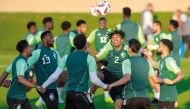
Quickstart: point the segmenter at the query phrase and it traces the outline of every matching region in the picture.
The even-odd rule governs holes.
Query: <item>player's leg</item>
[[[159,101],[158,108],[159,109],[175,109],[175,102],[167,102]]]
[[[8,109],[17,109],[18,104],[17,103],[14,99],[8,98],[7,99]]]
[[[115,102],[115,109],[121,109],[123,104],[123,99],[117,99]]]
[[[57,83],[58,81],[57,93],[58,91],[58,97],[59,103],[64,103],[64,101],[62,97],[62,93],[64,85],[65,85],[67,76],[67,72],[65,70],[59,77]]]
[[[30,104],[28,99],[24,101],[22,105],[21,103],[21,109],[32,109],[32,108],[31,104]]]
[[[70,91],[69,90],[66,94],[66,100],[65,109],[76,109],[74,102],[74,93]]]
[[[57,89],[47,89],[45,93],[43,93],[43,94],[38,91],[37,91],[45,103],[47,107],[47,109],[58,109],[58,96]]]

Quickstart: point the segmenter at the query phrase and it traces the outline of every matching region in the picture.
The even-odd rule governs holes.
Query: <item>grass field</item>
[[[27,22],[32,20],[37,22],[38,23],[38,27],[41,28],[42,26],[41,19],[46,16],[50,16],[54,17],[55,27],[53,32],[55,36],[61,33],[60,25],[62,21],[67,20],[71,22],[74,30],[75,26],[75,22],[79,19],[85,19],[87,22],[88,26],[88,30],[87,34],[95,28],[97,28],[97,23],[98,17],[94,17],[88,14],[76,13],[0,13],[0,71],[1,73],[17,54],[16,50],[15,49],[15,45],[17,41],[23,38],[27,31],[25,26]],[[184,59],[183,58],[181,67],[185,74],[185,79],[181,82],[177,84],[179,94],[178,101],[179,105],[178,109],[190,109],[190,97],[189,92],[190,94],[190,85],[189,87],[190,81],[190,60],[188,59]],[[103,99],[102,90],[98,90],[94,99],[95,101],[95,105],[97,109],[114,109],[112,104],[106,104]],[[112,14],[105,16],[108,20],[108,26],[109,28],[113,28],[114,26],[122,21],[122,16],[119,14],[114,13],[116,14]],[[162,21],[163,25],[163,31],[167,32],[167,26],[168,22],[172,15],[172,13],[156,13],[158,19]],[[6,95],[7,89],[3,88],[0,88],[0,109],[5,109],[7,108],[6,101]],[[33,90],[28,93],[28,96],[30,99],[33,107],[35,101],[38,97],[38,96],[35,90]],[[140,22],[140,14],[136,13],[134,14],[133,14],[131,19],[136,22]],[[64,105],[60,105],[61,109],[63,109]],[[151,92],[150,95],[152,95]]]

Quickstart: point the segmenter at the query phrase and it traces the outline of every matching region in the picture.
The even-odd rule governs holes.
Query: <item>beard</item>
[[[49,47],[54,47],[54,44],[48,44]]]
[[[161,55],[163,53],[161,51],[157,51],[156,53],[157,55]]]

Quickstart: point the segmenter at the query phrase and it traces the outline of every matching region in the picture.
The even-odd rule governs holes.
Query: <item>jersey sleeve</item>
[[[66,67],[66,60],[67,62],[68,55],[65,55],[62,59],[58,66],[59,69],[64,70]]]
[[[175,73],[176,74],[180,72],[181,70],[176,63],[176,62],[173,58],[169,57],[167,57],[166,60],[166,66],[168,69],[169,70]]]
[[[35,64],[39,59],[41,51],[42,50],[38,49],[32,52],[32,56],[29,58],[27,62],[29,66],[29,68]]]
[[[12,64],[10,64],[6,69],[5,71],[10,74],[12,71]]]
[[[21,59],[17,61],[16,66],[17,76],[22,75],[20,76],[24,76],[24,74],[27,69],[27,64],[25,60],[23,59]]]
[[[96,62],[94,58],[95,57],[93,57],[90,55],[88,55],[87,60],[88,65],[89,69],[89,72],[96,72]]]
[[[149,66],[149,70],[148,75],[151,76],[155,76],[156,75],[154,71],[154,69],[150,61],[148,61]]]
[[[131,63],[129,59],[127,59],[123,61],[122,64],[122,69],[123,75],[127,74],[131,74]]]
[[[146,43],[145,38],[142,31],[141,27],[138,23],[138,32],[137,36],[139,41],[142,45],[143,49],[146,45]]]
[[[95,36],[97,29],[96,29],[92,31],[88,37],[87,40],[88,43],[93,43],[95,41],[95,37],[97,36]]]
[[[109,41],[101,50],[100,48],[100,52],[96,55],[99,60],[105,59],[107,55],[108,51],[112,49],[111,40],[109,40]]]
[[[71,43],[72,47],[76,47],[74,45],[74,42],[73,42],[76,35],[74,32],[70,32],[69,37],[70,41],[70,45]]]
[[[115,29],[120,30],[121,30],[121,23],[119,24],[117,24],[115,28]]]

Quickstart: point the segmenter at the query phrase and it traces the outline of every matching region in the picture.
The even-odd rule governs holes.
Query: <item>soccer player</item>
[[[46,17],[44,18],[43,18],[42,22],[44,27],[41,29],[40,30],[42,34],[44,31],[52,31],[54,28],[54,22],[52,17]]]
[[[26,40],[22,40],[18,42],[16,48],[19,53],[19,54],[14,60],[12,64],[9,68],[10,69],[12,69],[12,79],[10,87],[7,93],[7,102],[9,109],[17,109],[20,105],[21,109],[32,109],[31,105],[30,104],[26,95],[27,92],[29,88],[36,88],[36,85],[30,82],[29,79],[29,67],[27,63],[27,59],[31,56],[32,52],[32,49]],[[5,72],[1,75],[0,80],[0,86],[1,86],[3,81],[5,80],[9,73],[7,72]]]
[[[55,37],[55,47],[61,58],[66,55],[70,54],[71,50],[72,47],[70,42],[69,35],[71,31],[71,23],[67,21],[64,21],[61,25],[62,31],[63,31],[59,36]],[[59,103],[63,103],[64,101],[61,96],[61,93],[63,89],[63,87],[66,81],[64,81],[67,75],[65,74],[67,74],[65,70],[64,72],[66,73],[62,73],[62,74],[58,80],[58,89],[57,87],[59,98]]]
[[[166,39],[162,39],[159,45],[158,52],[161,53],[161,60],[159,60],[159,62],[154,61],[149,54],[145,51],[145,53],[143,54],[147,55],[148,59],[152,64],[154,68],[158,68],[160,73],[159,74],[159,79],[158,83],[160,84],[160,98],[158,106],[158,109],[174,109],[175,107],[175,103],[177,99],[177,94],[176,83],[177,83],[182,80],[184,76],[181,70],[174,59],[174,58],[171,57],[170,54],[172,52],[173,48],[173,44],[170,40]]]
[[[86,34],[87,28],[87,24],[85,20],[79,19],[81,20],[78,20],[76,24],[77,28],[77,30],[72,30],[74,31],[70,32],[69,39],[70,37],[70,42],[72,46],[71,52],[75,50],[74,43],[73,41],[76,36],[80,34]]]
[[[87,42],[91,45],[94,41],[95,43],[95,51],[94,53],[96,54],[107,44],[109,40],[109,36],[107,35],[109,31],[110,33],[111,29],[109,29],[106,27],[107,21],[107,19],[103,17],[101,17],[98,22],[99,24],[99,28],[92,31],[89,36],[88,35]],[[113,101],[110,96],[108,91],[105,91],[104,94],[104,100],[109,103],[113,103]],[[100,60],[104,62],[106,60]],[[90,48],[92,51],[91,47]]]
[[[38,49],[32,52],[32,56],[29,58],[27,62],[29,66],[29,68],[34,65],[35,70],[34,71],[36,75],[37,82],[38,83],[36,84],[41,86],[44,81],[52,74],[57,67],[61,59],[59,56],[59,54],[52,48],[54,44],[54,41],[52,33],[50,31],[46,31],[42,33],[41,38],[43,45]],[[43,94],[38,91],[38,93],[41,97],[45,103],[47,107],[47,109],[58,109],[58,96],[56,86],[57,88],[57,84],[58,83],[54,82],[47,88],[47,92]],[[11,69],[10,69],[6,71],[9,72],[11,72]],[[40,106],[39,108],[41,108]]]
[[[168,31],[170,32],[168,36],[169,37],[171,37],[171,41],[174,43],[172,52],[171,53],[171,54],[179,67],[180,65],[180,57],[179,53],[180,49],[180,45],[182,41],[182,37],[177,31],[178,26],[178,22],[174,20],[170,20],[169,23],[168,27]]]
[[[131,21],[130,19],[131,15],[131,9],[128,7],[124,7],[123,10],[123,17],[124,21],[117,25],[116,28],[117,29],[122,30],[125,34],[124,39],[124,43],[129,43],[127,42],[131,39],[136,39],[140,41],[140,42],[143,46],[144,48],[146,44],[145,39],[143,35],[142,30],[139,24],[136,23]]]
[[[146,9],[144,9],[141,15],[141,20],[142,30],[145,37],[147,41],[148,42],[149,42],[152,36],[152,26],[154,18],[153,15],[153,4],[149,3],[146,5]]]
[[[26,26],[28,30],[28,32],[26,36],[23,38],[28,41],[28,42],[31,46],[33,50],[37,49],[39,41],[40,42],[41,41],[40,36],[41,35],[39,31],[38,33],[38,29],[36,23],[36,22],[31,21],[29,22],[28,22],[27,26]]]
[[[125,108],[128,109],[151,109],[151,107],[150,100],[148,95],[149,95],[147,87],[148,82],[148,78],[154,78],[152,79],[156,80],[156,75],[154,72],[154,70],[150,62],[149,62],[143,57],[139,55],[139,52],[141,48],[141,45],[139,41],[135,39],[131,39],[129,42],[129,45],[128,52],[130,56],[130,58],[123,61],[122,64],[122,72],[124,76],[116,82],[112,83],[109,85],[110,89],[121,85],[126,84],[124,91],[124,96],[126,101],[126,105]]]
[[[105,89],[107,88],[107,85],[101,82],[97,76],[96,71],[96,62],[94,58],[86,52],[86,40],[85,35],[79,34],[81,35],[77,35],[74,39],[74,44],[77,50],[68,55],[64,56],[62,59],[61,63],[55,71],[42,86],[41,88],[41,92],[47,92],[43,89],[49,86],[49,84],[50,84],[57,80],[59,76],[66,67],[67,67],[68,73],[66,95],[66,104],[65,109],[94,109],[93,101],[88,93],[86,93],[88,90],[88,85],[89,77],[90,75],[90,80],[95,84]]]
[[[70,54],[71,50],[71,45],[69,37],[69,35],[71,31],[71,23],[67,21],[63,21],[65,22],[62,22],[61,27],[63,32],[59,35],[56,37],[55,38],[55,47],[59,54],[61,58],[66,55]]]
[[[104,69],[103,68],[101,73],[99,73],[99,77],[105,82],[103,83],[110,84],[118,80],[123,77],[122,68],[122,62],[127,59],[129,58],[129,56],[127,50],[127,46],[123,44],[124,33],[120,30],[114,30],[109,33],[109,34],[111,41],[111,42],[113,46],[108,52],[106,56],[107,65]],[[123,102],[123,98],[122,94],[124,86],[124,85],[116,87],[115,87],[110,90],[110,94],[115,104],[115,109],[121,109]],[[95,89],[93,86],[90,91],[94,94],[95,93]],[[97,57],[98,59],[102,57]]]

